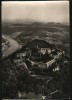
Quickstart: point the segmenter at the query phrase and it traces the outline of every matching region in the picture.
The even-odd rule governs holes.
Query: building
[[[20,59],[14,59],[14,63],[16,64],[17,63],[21,63],[23,61]]]
[[[26,56],[26,52],[22,53],[19,53],[15,56],[18,58],[22,58]]]
[[[49,48],[38,48],[38,52],[44,54],[47,52],[49,54],[51,54],[51,49]]]

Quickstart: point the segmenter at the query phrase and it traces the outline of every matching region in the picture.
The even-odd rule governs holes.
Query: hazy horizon
[[[46,22],[44,23],[49,22],[64,23],[65,23],[69,24],[69,1],[27,1],[29,2],[25,1],[20,1],[22,2],[18,1],[5,1],[3,2],[2,0],[2,21],[13,21],[17,20],[30,21],[30,20],[33,21]]]

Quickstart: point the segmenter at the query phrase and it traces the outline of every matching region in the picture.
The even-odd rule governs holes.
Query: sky
[[[2,21],[4,20],[11,21],[19,19],[20,20],[26,20],[30,19],[35,20],[42,22],[53,22],[68,23],[69,25],[69,1],[2,1]]]

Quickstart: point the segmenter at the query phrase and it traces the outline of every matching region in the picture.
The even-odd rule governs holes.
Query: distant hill
[[[8,30],[6,29],[10,30],[12,30],[13,27],[15,30],[15,28],[18,29],[19,32],[21,30],[21,31],[26,30],[33,30],[31,31],[36,30],[44,30],[42,29],[47,30],[51,29],[50,30],[54,29],[59,30],[62,28],[67,31],[69,32],[69,25],[60,23],[50,22],[45,23],[41,22],[37,22],[36,20],[27,19],[29,20],[25,19],[27,20],[21,20],[23,19],[20,20],[16,19],[18,20],[13,21],[15,20],[11,21],[3,21],[2,24],[2,28],[3,28],[5,29],[3,30],[3,33],[7,33],[5,32],[9,33],[6,31],[4,31],[4,30]],[[21,28],[21,26],[22,26],[22,27]],[[11,28],[11,29],[10,29],[10,28]],[[19,30],[19,29],[20,29],[20,30]]]
[[[28,19],[16,19],[14,20],[3,20],[2,23],[6,23],[19,24],[30,24],[37,21],[38,20]]]
[[[2,21],[2,25],[9,24],[19,25],[17,24],[21,25],[25,24],[38,25],[48,25],[53,26],[53,25],[57,26],[68,25],[65,23],[59,23],[53,22],[49,22],[45,23],[47,22],[42,22],[32,19],[17,19],[13,20],[4,20]]]
[[[40,25],[44,25],[46,23],[40,22],[34,22],[30,25],[37,25],[35,26]]]

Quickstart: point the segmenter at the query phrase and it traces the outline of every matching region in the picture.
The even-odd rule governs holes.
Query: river
[[[22,47],[18,44],[19,43],[10,37],[6,35],[3,35],[3,37],[7,39],[9,41],[10,45],[10,46],[3,54],[2,58],[4,58],[15,52],[17,50],[21,48]]]

